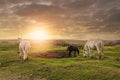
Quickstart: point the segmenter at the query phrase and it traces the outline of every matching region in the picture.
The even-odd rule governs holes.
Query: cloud
[[[87,35],[90,33],[92,33],[94,34],[91,34],[91,38],[95,33],[102,34],[111,35],[112,34],[117,37],[117,36],[120,31],[120,22],[119,24],[120,18],[120,1],[118,0],[76,0],[68,0],[70,1],[64,0],[0,0],[0,17],[2,17],[0,20],[0,27],[4,26],[4,27],[8,28],[9,27],[16,26],[16,29],[20,27],[25,27],[29,24],[33,25],[37,24],[42,25],[39,23],[45,23],[45,25],[48,25],[51,30],[55,33],[59,35],[64,34],[67,36],[67,35],[71,35],[71,37],[75,37],[77,38],[78,36]],[[104,37],[103,35],[101,36]],[[59,32],[58,30],[59,28]]]
[[[36,3],[36,4],[40,5],[44,5],[49,6],[53,5],[53,3],[49,1],[44,1]]]

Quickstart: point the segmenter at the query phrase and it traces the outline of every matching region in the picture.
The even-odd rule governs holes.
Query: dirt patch
[[[45,53],[33,53],[33,56],[37,57],[46,58],[65,58],[69,57],[68,54],[63,52],[64,53],[54,52],[47,52]]]

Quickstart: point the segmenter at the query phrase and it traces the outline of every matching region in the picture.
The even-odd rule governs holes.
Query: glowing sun
[[[49,39],[49,36],[47,32],[42,30],[34,30],[36,31],[32,31],[29,35],[30,38],[34,40],[44,40]]]

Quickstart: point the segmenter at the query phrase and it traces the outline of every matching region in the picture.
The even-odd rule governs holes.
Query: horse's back
[[[104,46],[104,45],[102,40],[88,40],[90,41],[86,41],[88,42],[84,45],[87,46],[92,49],[95,50],[98,48],[100,48]]]
[[[75,46],[68,46],[67,50],[74,51],[78,51],[79,49]]]
[[[21,42],[20,40],[19,48],[23,49],[27,49],[31,47],[30,41],[26,40],[22,40]]]

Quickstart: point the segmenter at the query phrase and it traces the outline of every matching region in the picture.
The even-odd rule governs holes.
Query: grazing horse
[[[71,56],[71,52],[75,51],[74,52],[74,56],[76,57],[76,52],[77,52],[79,56],[79,49],[75,46],[71,45],[67,47],[67,51],[69,54],[69,58]]]
[[[28,58],[28,54],[30,50],[31,44],[30,46],[30,42],[28,40],[24,40],[20,38],[18,38],[18,41],[17,41],[19,45],[19,50],[18,54],[19,52],[19,57],[21,57],[23,53],[23,60],[27,60]]]
[[[83,54],[84,57],[88,56],[92,57],[92,55],[91,51],[93,50],[97,50],[99,57],[100,60],[101,58],[101,57],[103,54],[103,49],[104,45],[102,40],[90,40],[88,41],[87,41],[84,47]]]

